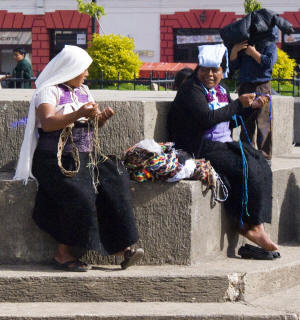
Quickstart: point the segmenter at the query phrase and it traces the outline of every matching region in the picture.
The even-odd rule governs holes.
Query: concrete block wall
[[[168,138],[166,127],[166,121],[170,103],[174,99],[175,92],[157,93],[153,92],[142,95],[138,92],[136,95],[119,92],[103,92],[95,89],[94,95],[96,100],[102,108],[108,106],[112,107],[116,112],[115,116],[110,119],[108,124],[101,129],[100,134],[102,151],[107,154],[115,154],[119,156],[129,147],[141,140],[147,138],[153,138],[157,141],[166,141]],[[30,95],[28,95],[26,100],[21,97],[14,101],[8,99],[8,93],[13,94],[12,91],[2,90],[8,92],[0,102],[0,135],[2,138],[0,141],[0,170],[8,170],[14,167],[23,138],[24,126],[14,128],[13,124],[17,121],[26,117],[28,111]],[[291,152],[292,149],[294,124],[293,120],[294,108],[293,98],[287,97],[275,96],[273,99],[273,111],[272,132],[273,148],[272,152],[274,156]],[[237,139],[237,131],[233,136]],[[234,99],[238,96],[232,95]],[[9,99],[13,99],[12,95]]]

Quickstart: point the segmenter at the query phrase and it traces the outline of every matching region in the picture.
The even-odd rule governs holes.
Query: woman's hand
[[[245,51],[246,54],[251,57],[258,63],[260,64],[261,62],[261,54],[256,50],[255,46],[248,45],[246,50]]]
[[[242,94],[239,98],[240,102],[242,103],[243,107],[251,107],[252,104],[255,99],[256,95],[255,93],[245,93],[247,94]]]
[[[98,119],[100,127],[101,126],[103,126],[106,121],[115,114],[114,110],[112,108],[108,107],[106,107],[103,111],[98,114]]]
[[[251,108],[256,109],[261,108],[267,104],[269,102],[270,98],[268,95],[266,96],[261,95],[261,96],[256,97],[252,104],[251,103]]]
[[[85,104],[82,107],[76,111],[78,116],[78,118],[84,117],[87,118],[93,118],[97,116],[100,113],[98,108],[98,104],[97,104],[93,102],[89,102]]]
[[[247,40],[240,43],[236,44],[235,44],[231,50],[230,59],[232,61],[236,59],[238,55],[238,53],[242,50],[247,49],[248,45],[248,41]]]

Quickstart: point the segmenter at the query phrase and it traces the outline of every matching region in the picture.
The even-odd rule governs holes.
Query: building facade
[[[134,38],[136,50],[144,62],[194,62],[197,55],[197,46],[206,43],[216,43],[220,42],[219,29],[241,17],[244,11],[243,0],[213,0],[209,1],[199,0],[98,0],[98,4],[104,6],[107,15],[102,17],[100,33],[110,34],[111,33],[124,35]],[[67,43],[81,46],[86,48],[91,37],[91,19],[86,15],[78,13],[76,0],[0,0],[0,73],[11,72],[15,63],[12,58],[12,50],[17,47],[23,46],[29,53],[28,57],[32,62],[34,73],[40,72],[51,58]],[[295,28],[295,32],[292,36],[280,35],[277,43],[300,62],[300,0],[260,0],[263,7],[273,10],[291,22]]]
[[[24,48],[27,52],[26,58],[32,63],[34,75],[38,74],[55,54],[59,52],[65,44],[72,44],[87,48],[88,41],[91,40],[91,21],[90,17],[84,14],[79,14],[76,8],[76,1],[64,1],[65,5],[61,5],[58,1],[20,1],[16,0],[12,1],[1,0],[0,5],[0,73],[11,73],[15,65],[13,58],[13,49],[20,47]]]

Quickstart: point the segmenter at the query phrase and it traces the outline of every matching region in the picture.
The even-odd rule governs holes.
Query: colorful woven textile
[[[150,180],[166,180],[174,176],[180,170],[180,166],[176,154],[175,150],[173,147],[173,143],[160,143],[161,149],[161,154],[154,153],[142,148],[138,147],[135,145],[127,150],[123,159],[126,168],[130,174],[131,178],[132,179],[139,182],[144,182]]]
[[[174,143],[170,142],[157,144],[156,142],[152,141],[150,142],[155,144],[156,152],[152,152],[141,147],[145,139],[139,143],[128,149],[122,159],[126,168],[130,175],[132,180],[139,182],[153,181],[158,180],[170,182],[178,181],[185,178],[189,178],[195,180],[200,180],[206,187],[204,191],[205,194],[208,190],[212,190],[211,204],[214,205],[216,201],[221,202],[226,201],[228,194],[227,189],[223,182],[210,163],[204,159],[190,159],[180,162],[178,158],[182,157],[183,151],[178,151],[174,149]],[[224,197],[220,198],[219,196],[221,190]],[[187,165],[189,161],[193,161],[195,163],[189,163],[189,166]]]

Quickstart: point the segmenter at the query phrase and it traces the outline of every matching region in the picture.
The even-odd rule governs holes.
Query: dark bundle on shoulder
[[[262,9],[250,13],[243,18],[233,23],[226,26],[220,30],[220,34],[223,41],[226,46],[230,49],[233,45],[241,42],[247,40],[250,45],[260,46],[263,42],[266,46],[269,41],[275,41],[274,27],[276,26],[283,32],[287,34],[291,34],[294,30],[292,24],[285,19],[281,17],[276,13],[270,10],[266,9]]]

